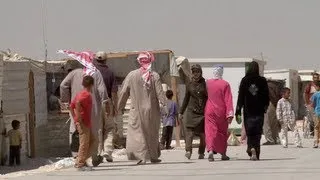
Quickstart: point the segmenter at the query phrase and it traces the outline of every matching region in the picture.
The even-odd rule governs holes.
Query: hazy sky
[[[299,0],[0,0],[1,9],[0,14],[1,19],[0,32],[0,50],[10,48],[24,56],[39,59],[44,59],[42,2],[45,2],[46,10],[46,34],[48,45],[48,58],[53,59],[65,57],[56,54],[57,49],[82,50],[126,51],[150,49],[171,49],[178,55],[194,58],[219,57],[260,57],[260,51],[265,57],[268,69],[290,68],[297,69],[319,69],[320,31],[320,0],[309,0],[305,1]]]

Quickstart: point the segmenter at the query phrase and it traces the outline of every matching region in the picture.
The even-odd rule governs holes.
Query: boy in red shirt
[[[86,161],[91,155],[91,151],[93,142],[95,141],[91,131],[91,118],[92,104],[92,100],[91,91],[94,84],[94,80],[93,77],[89,76],[84,76],[82,83],[84,89],[78,93],[72,101],[70,105],[70,110],[75,122],[77,131],[78,131],[79,135],[79,145],[78,156],[76,160],[75,167],[76,168],[82,171],[87,170],[91,170],[91,168],[87,169],[86,166]]]

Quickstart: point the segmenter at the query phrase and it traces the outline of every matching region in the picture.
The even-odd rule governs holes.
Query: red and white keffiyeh
[[[93,53],[89,51],[77,52],[66,50],[59,50],[58,53],[66,54],[68,56],[76,60],[81,63],[84,67],[84,73],[91,76],[97,71],[96,67],[93,65],[94,53]]]
[[[144,86],[147,88],[150,88],[151,84],[151,80],[152,76],[151,67],[152,63],[155,59],[153,54],[149,52],[145,51],[147,52],[141,52],[137,58],[138,61],[141,67],[140,66],[140,70],[142,74],[142,78],[144,82]]]

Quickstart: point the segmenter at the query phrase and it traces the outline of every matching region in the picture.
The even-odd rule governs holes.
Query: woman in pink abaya
[[[213,70],[213,75],[214,75],[212,79],[207,80],[207,85],[208,99],[206,104],[205,113],[205,131],[206,147],[209,154],[208,161],[214,161],[214,157],[213,155],[217,153],[221,154],[221,160],[227,160],[231,159],[226,155],[227,148],[228,130],[228,125],[232,122],[234,112],[233,107],[232,96],[230,86],[228,82],[222,79],[223,71],[223,65],[216,65]]]

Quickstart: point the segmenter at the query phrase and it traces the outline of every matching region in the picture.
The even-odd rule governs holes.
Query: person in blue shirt
[[[313,106],[316,118],[315,116],[314,121],[314,148],[318,148],[319,143],[320,131],[320,123],[319,125],[320,117],[320,91],[319,93],[320,87],[320,81],[316,81],[315,84],[317,92],[314,93],[311,98],[311,102]]]
[[[163,108],[168,108],[168,113],[165,113],[165,111],[162,111],[162,121],[163,125],[161,141],[161,149],[172,149],[171,144],[172,139],[173,129],[179,122],[178,121],[178,108],[176,102],[172,101],[173,93],[173,91],[172,90],[168,90],[167,92],[166,90],[166,96],[168,100],[167,102],[168,102],[167,106]]]

